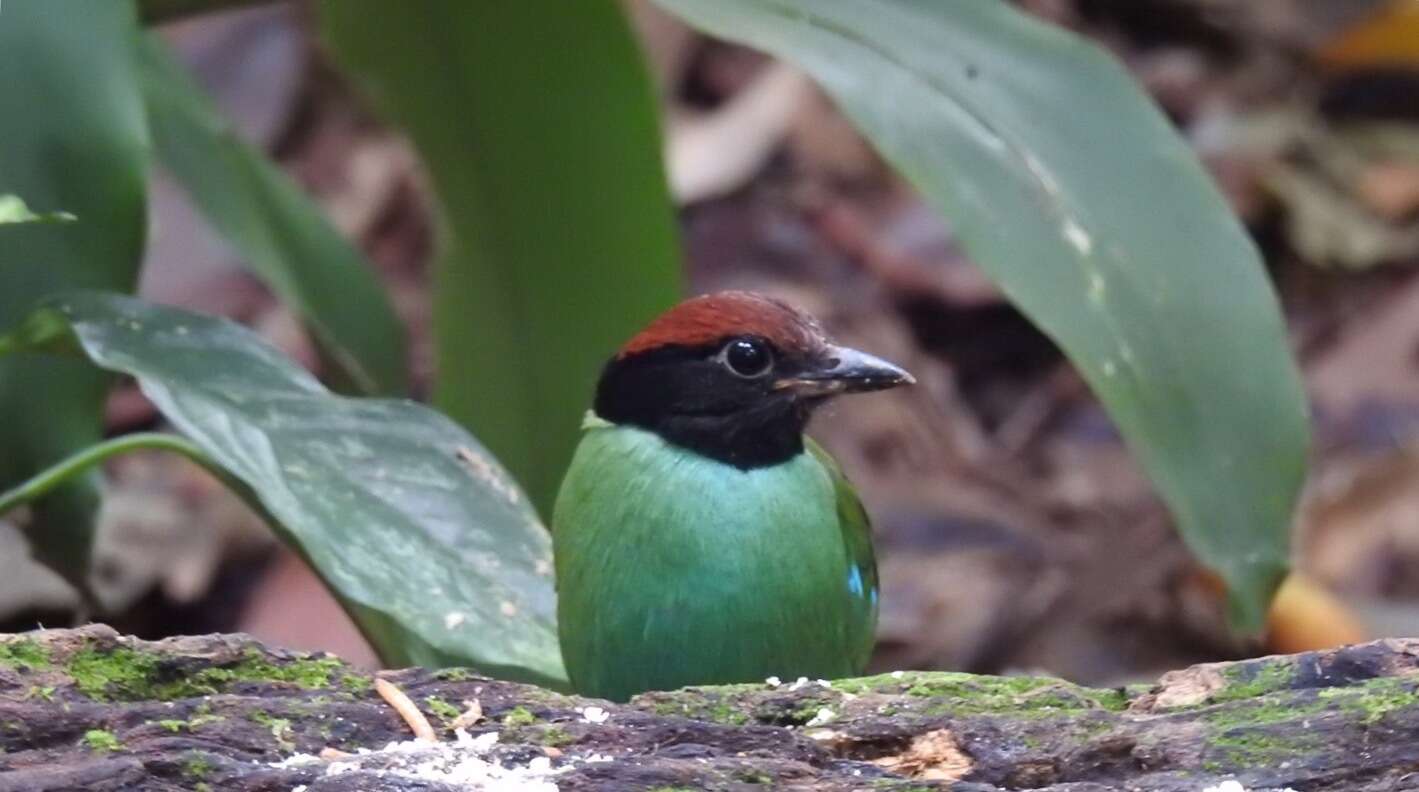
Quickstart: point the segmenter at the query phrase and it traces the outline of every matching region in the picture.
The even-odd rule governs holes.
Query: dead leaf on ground
[[[896,755],[875,759],[874,763],[892,772],[922,779],[951,781],[960,780],[973,769],[973,762],[960,748],[950,730],[938,729],[914,737],[906,751]]]

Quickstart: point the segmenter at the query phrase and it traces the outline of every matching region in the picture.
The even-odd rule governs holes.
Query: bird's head
[[[914,382],[911,375],[899,367],[868,354],[831,343],[818,323],[811,317],[775,299],[748,292],[722,292],[686,300],[652,321],[607,363],[599,381],[594,408],[598,416],[613,423],[634,425],[655,432],[668,442],[744,469],[776,464],[803,452],[802,433],[813,408],[839,394],[885,389]]]

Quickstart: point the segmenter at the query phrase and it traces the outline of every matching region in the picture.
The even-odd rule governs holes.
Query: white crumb
[[[1247,788],[1239,782],[1232,779],[1228,779],[1218,784],[1204,788],[1201,792],[1250,792]],[[1297,792],[1293,789],[1288,787],[1279,791],[1281,792]]]
[[[804,726],[808,727],[814,727],[824,725],[834,720],[837,716],[835,712],[828,708],[824,707],[819,709],[815,716]]]
[[[599,755],[553,767],[551,759],[544,756],[535,757],[524,763],[505,765],[489,754],[498,744],[499,735],[496,731],[473,736],[463,729],[456,729],[454,742],[431,743],[418,740],[392,742],[377,750],[361,749],[355,754],[324,764],[324,776],[335,776],[358,771],[368,772],[390,780],[427,781],[489,792],[557,792],[558,788],[553,779],[579,762],[602,762],[610,759]],[[324,761],[308,754],[297,754],[270,765],[276,767],[289,767]],[[588,706],[587,710],[601,709]]]
[[[577,710],[581,715],[584,722],[595,724],[605,723],[610,717],[609,713],[602,708],[597,706],[588,706]]]
[[[782,685],[782,680],[777,676],[769,676],[764,680],[766,685],[770,687],[778,687]]]

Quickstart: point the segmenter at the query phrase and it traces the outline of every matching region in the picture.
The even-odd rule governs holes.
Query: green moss
[[[883,694],[940,700],[930,709],[933,714],[985,714],[1001,712],[1047,715],[1057,712],[1074,712],[1090,710],[1120,711],[1127,707],[1129,699],[1123,690],[1087,688],[1054,678],[984,676],[953,672],[901,672],[870,677],[835,681],[832,689],[854,695]]]
[[[30,639],[21,638],[0,643],[0,666],[29,670],[46,670],[51,667],[51,655],[48,647]]]
[[[172,733],[177,733],[189,727],[188,722],[184,720],[170,719],[156,721],[159,726]]]
[[[1280,737],[1251,729],[1240,729],[1210,737],[1208,741],[1209,749],[1220,753],[1225,762],[1224,767],[1240,769],[1273,767],[1278,763],[1300,755],[1312,753],[1321,745],[1319,737],[1312,735],[1292,735]],[[1217,769],[1218,762],[1213,761],[1213,769]]]
[[[199,782],[194,785],[194,792],[212,792],[212,788],[208,783],[204,782]]]
[[[25,694],[25,698],[30,700],[39,699],[48,702],[52,702],[54,694],[57,689],[53,686],[46,686],[36,685],[29,688]]]
[[[191,716],[187,722],[190,729],[194,730],[199,728],[204,725],[224,721],[225,716],[212,713],[210,702],[203,701],[194,709]]]
[[[553,725],[542,731],[540,736],[540,740],[543,745],[554,747],[559,747],[573,742],[576,739],[562,728],[558,726]]]
[[[1328,705],[1323,700],[1314,700],[1306,701],[1294,699],[1280,702],[1262,701],[1250,702],[1244,705],[1236,705],[1203,712],[1199,715],[1203,721],[1213,728],[1225,730],[1248,726],[1264,726],[1313,716],[1325,710]]]
[[[774,778],[767,773],[760,771],[745,771],[736,774],[736,779],[744,783],[758,785],[772,785]]]
[[[121,745],[114,733],[100,729],[94,729],[85,732],[83,740],[89,749],[97,753],[107,753],[121,750]]]
[[[1315,717],[1334,711],[1360,714],[1362,723],[1370,726],[1396,710],[1419,707],[1419,692],[1414,681],[1403,678],[1381,678],[1350,686],[1297,692],[1272,699],[1257,700],[1263,695],[1289,689],[1292,674],[1285,666],[1278,670],[1271,670],[1242,680],[1240,693],[1229,686],[1227,698],[1236,702],[1231,706],[1202,713],[1201,718],[1209,727],[1208,746],[1213,755],[1204,762],[1204,768],[1215,771],[1243,768],[1262,768],[1301,755],[1313,754],[1323,747],[1319,737],[1311,733],[1277,735],[1266,727],[1277,723]]]
[[[1290,688],[1294,675],[1294,667],[1287,663],[1276,661],[1267,661],[1263,664],[1241,664],[1225,668],[1222,674],[1228,685],[1210,696],[1209,700],[1214,703],[1255,698],[1262,695]]]
[[[950,672],[934,672],[913,675],[903,692],[910,696],[935,700],[932,712],[943,714],[974,714],[1009,713],[1016,716],[1044,716],[1092,710],[1119,711],[1127,706],[1127,700],[1121,691],[1085,688],[1058,679],[1029,677],[993,677]]]
[[[230,686],[239,683],[286,683],[309,689],[329,688],[335,683],[348,688],[369,684],[367,680],[348,672],[342,662],[336,658],[298,658],[282,663],[273,663],[254,648],[247,651],[240,660],[227,666],[206,668],[185,676],[173,679],[174,669],[164,668],[162,656],[125,647],[104,650],[90,648],[79,651],[69,660],[67,670],[81,692],[97,701],[163,701],[222,693]]]
[[[425,701],[430,711],[441,719],[446,722],[452,721],[459,717],[462,713],[459,708],[437,696],[426,697]]]
[[[185,756],[182,765],[182,772],[185,777],[191,780],[199,780],[205,778],[212,769],[212,765],[208,757],[201,753],[191,752]]]
[[[475,677],[466,669],[458,668],[446,668],[437,670],[433,674],[435,678],[443,681],[458,682],[469,681]]]
[[[689,690],[675,694],[677,699],[656,700],[652,709],[659,715],[673,717],[681,717],[735,726],[745,725],[751,720],[750,716],[740,708],[733,699],[727,696],[704,696]]]
[[[249,719],[268,728],[272,736],[277,741],[279,749],[287,751],[294,750],[295,745],[291,740],[291,723],[289,719],[278,717],[264,711],[255,711],[248,715]]]
[[[793,709],[789,712],[787,718],[782,719],[793,725],[804,725],[817,717],[822,709],[826,708],[830,710],[837,711],[833,706],[835,702],[824,697],[811,696],[797,702]]]
[[[81,692],[90,698],[98,701],[119,700],[136,700],[148,698],[152,688],[151,678],[155,675],[158,663],[155,656],[122,647],[106,651],[85,649],[76,653],[68,662],[68,672]]]
[[[731,701],[726,699],[720,699],[711,709],[708,714],[710,720],[716,723],[734,726],[746,725],[751,718]]]
[[[501,722],[504,727],[513,728],[530,725],[536,722],[537,718],[533,713],[523,706],[516,706],[502,717]]]
[[[1384,678],[1368,680],[1358,687],[1324,689],[1318,692],[1319,697],[1346,711],[1363,713],[1363,724],[1373,725],[1392,712],[1404,709],[1419,707],[1419,690],[1413,680],[1402,678]]]

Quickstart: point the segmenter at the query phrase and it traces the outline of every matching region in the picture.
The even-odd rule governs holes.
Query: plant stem
[[[248,486],[233,476],[197,446],[181,436],[163,433],[135,433],[114,438],[84,449],[59,462],[12,489],[0,494],[0,516],[16,507],[38,499],[56,487],[114,455],[138,449],[154,449],[170,451],[183,455],[212,474],[264,515],[264,511]]]

